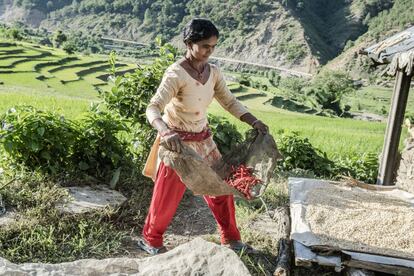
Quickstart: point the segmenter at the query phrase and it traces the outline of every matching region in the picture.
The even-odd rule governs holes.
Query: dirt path
[[[211,213],[211,212],[206,203],[202,197],[192,195],[191,192],[187,191],[180,204],[171,224],[168,228],[164,236],[164,245],[170,250],[195,238],[198,237],[217,233],[217,228],[215,220]],[[138,258],[148,257],[148,254],[137,248],[136,243],[139,237],[137,233],[134,233],[131,237],[131,239],[127,241],[124,248],[125,252],[124,256]]]

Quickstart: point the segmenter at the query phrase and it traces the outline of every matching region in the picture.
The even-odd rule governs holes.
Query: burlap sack
[[[211,167],[193,150],[185,145],[181,154],[167,150],[164,146],[160,146],[160,157],[165,164],[174,169],[180,177],[182,181],[194,194],[216,196],[233,194],[242,198],[246,198],[242,194],[232,187],[227,184],[224,180],[230,175],[232,166],[236,167],[241,164],[254,168],[254,175],[263,181],[263,184],[254,186],[251,193],[254,198],[262,195],[270,180],[275,169],[277,160],[281,159],[281,155],[277,149],[276,144],[273,138],[270,134],[263,135],[253,130],[248,132],[247,137],[244,143],[234,149]]]

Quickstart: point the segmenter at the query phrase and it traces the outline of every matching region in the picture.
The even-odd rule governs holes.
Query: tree
[[[12,38],[10,39],[18,40],[22,40],[23,38],[22,31],[20,29],[16,28],[11,28],[8,32],[8,37]]]
[[[325,109],[330,109],[334,111],[337,115],[342,115],[343,111],[341,105],[341,101],[344,95],[353,91],[353,84],[352,80],[349,75],[343,72],[337,71],[331,71],[323,71],[321,74],[317,75],[312,83],[313,94],[318,102]]]
[[[59,48],[62,44],[63,42],[67,41],[67,37],[61,30],[57,30],[54,35],[52,40],[53,40],[54,47]]]
[[[153,17],[149,8],[148,7],[145,11],[144,16],[144,25],[148,26],[149,25],[151,24],[152,19],[153,20],[152,16]]]
[[[48,10],[52,10],[54,5],[52,1],[48,1],[46,5],[46,6]]]
[[[268,72],[268,78],[269,82],[275,87],[278,87],[280,83],[281,77],[275,70],[272,70]]]
[[[72,40],[68,41],[67,41],[63,43],[63,49],[66,53],[70,54],[73,54],[77,49],[77,47],[74,41]]]

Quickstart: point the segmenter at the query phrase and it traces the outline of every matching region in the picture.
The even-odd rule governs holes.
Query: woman
[[[249,112],[234,96],[227,87],[222,74],[216,66],[208,63],[208,59],[215,49],[219,35],[217,28],[207,19],[193,19],[188,23],[183,32],[184,40],[187,50],[185,57],[171,65],[166,71],[158,89],[148,105],[146,113],[149,122],[159,133],[152,149],[143,173],[153,178],[155,183],[152,199],[142,234],[143,238],[138,243],[140,248],[151,254],[155,254],[165,251],[163,244],[163,235],[175,213],[186,188],[174,170],[164,165],[157,157],[158,147],[161,141],[169,150],[180,152],[184,143],[192,148],[210,164],[222,157],[212,138],[207,121],[207,107],[214,98],[230,113],[263,133],[268,132],[268,127]],[[221,243],[235,250],[239,250],[249,248],[240,241],[240,234],[236,224],[233,195],[217,196],[203,196],[218,223],[221,236]],[[164,115],[160,116],[163,110]]]

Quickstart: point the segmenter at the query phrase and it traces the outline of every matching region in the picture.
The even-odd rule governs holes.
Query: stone
[[[410,193],[414,193],[414,128],[409,122],[405,122],[408,127],[408,136],[404,142],[405,146],[402,152],[397,173],[396,182],[396,186],[401,189]]]
[[[142,259],[130,258],[112,258],[100,260],[94,259],[84,259],[71,262],[56,264],[32,263],[15,264],[8,261],[0,257],[0,275],[104,275],[204,275],[208,276],[221,275],[229,275],[246,276],[251,274],[239,258],[236,253],[225,247],[206,241],[201,238],[197,238],[191,241],[163,254]]]
[[[69,213],[76,214],[84,213],[96,210],[100,210],[105,208],[108,206],[115,208],[119,206],[124,203],[127,199],[120,193],[116,191],[103,186],[99,186],[93,187],[86,186],[84,187],[68,187],[66,188],[70,196],[70,200],[60,203],[55,207],[65,213]]]
[[[15,223],[17,220],[17,213],[16,213],[12,211],[6,211],[4,214],[0,215],[0,227],[3,227],[8,225],[11,224]]]

